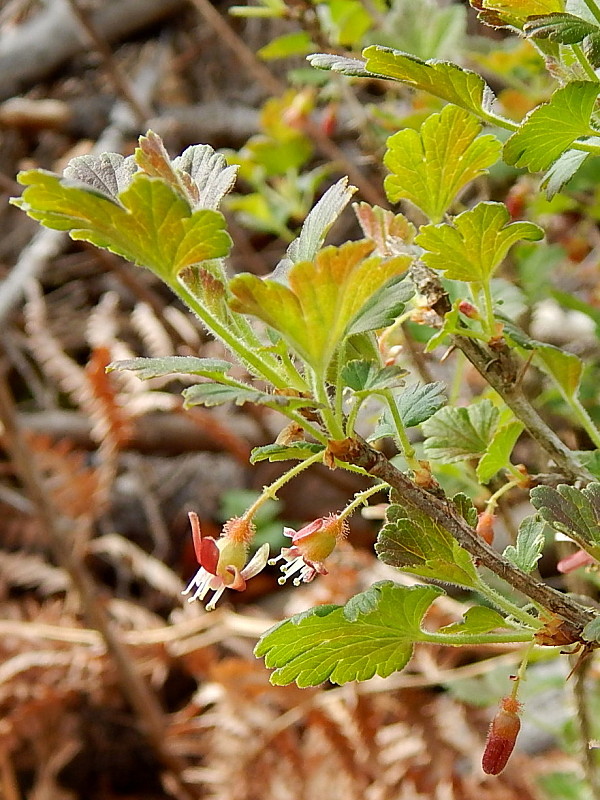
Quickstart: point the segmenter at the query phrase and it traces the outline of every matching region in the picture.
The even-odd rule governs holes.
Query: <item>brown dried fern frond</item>
[[[53,503],[62,515],[70,519],[94,519],[99,513],[105,501],[105,496],[98,468],[87,465],[87,453],[74,449],[73,445],[65,439],[54,443],[49,436],[26,432],[25,437],[43,484]]]

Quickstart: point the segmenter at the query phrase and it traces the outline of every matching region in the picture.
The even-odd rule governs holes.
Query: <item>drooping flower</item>
[[[187,595],[194,591],[187,601],[204,600],[209,591],[214,591],[214,595],[206,607],[207,611],[214,610],[217,602],[227,588],[242,592],[246,587],[246,582],[264,568],[267,562],[269,553],[269,545],[265,543],[257,551],[250,561],[246,563],[249,546],[255,533],[254,525],[243,517],[230,519],[224,526],[221,537],[217,539],[202,536],[199,519],[195,512],[189,512],[194,547],[197,560],[200,567],[182,594]]]
[[[348,532],[348,525],[345,519],[341,519],[336,515],[332,514],[313,521],[297,531],[289,528],[284,528],[284,534],[292,538],[292,546],[288,548],[282,548],[281,554],[276,558],[269,561],[270,565],[282,560],[286,561],[281,568],[282,575],[279,579],[280,584],[285,583],[289,577],[295,574],[294,585],[312,581],[317,574],[327,575],[327,570],[324,565],[324,561],[333,551],[338,543],[346,537]]]

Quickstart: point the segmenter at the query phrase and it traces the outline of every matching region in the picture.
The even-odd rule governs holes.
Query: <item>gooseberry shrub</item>
[[[369,476],[373,485],[349,499],[347,506],[296,530],[284,529],[292,544],[271,561],[283,563],[280,581],[306,582],[327,571],[327,559],[348,532],[348,518],[374,495],[388,504],[375,549],[380,560],[422,583],[378,582],[343,605],[320,606],[282,622],[263,636],[255,651],[272,670],[272,683],[304,686],[385,677],[405,667],[420,641],[443,645],[523,644],[523,663],[491,726],[483,768],[494,775],[505,766],[519,729],[518,689],[528,659],[542,648],[567,648],[585,660],[599,645],[600,619],[592,603],[548,585],[536,571],[543,549],[556,535],[573,541],[576,551],[558,564],[564,572],[600,561],[600,432],[579,394],[587,367],[577,355],[530,336],[508,313],[506,281],[499,276],[516,248],[534,264],[555,261],[555,249],[544,241],[544,228],[523,216],[539,204],[582,203],[569,192],[600,152],[599,77],[600,11],[592,0],[571,14],[559,0],[482,1],[475,4],[484,23],[518,34],[545,59],[548,93],[518,121],[504,114],[482,75],[449,61],[429,60],[375,43],[358,58],[328,53],[309,56],[312,67],[344,75],[348,81],[391,81],[433,97],[437,106],[417,125],[403,127],[388,138],[383,161],[388,171],[383,188],[393,210],[358,200],[352,207],[363,238],[336,246],[324,245],[328,232],[351,202],[356,190],[343,177],[323,192],[272,273],[264,279],[248,272],[230,277],[225,262],[232,244],[220,206],[234,185],[237,167],[207,145],[194,145],[172,159],[158,136],[149,130],[131,157],[112,153],[74,158],[61,176],[37,168],[18,175],[25,192],[13,202],[42,224],[108,250],[158,275],[228,350],[231,359],[185,357],[141,358],[111,364],[111,370],[132,370],[143,380],[176,373],[199,379],[183,391],[186,405],[256,404],[277,411],[284,420],[277,440],[254,450],[250,461],[289,461],[293,465],[240,516],[227,522],[219,539],[203,537],[196,515],[190,517],[199,570],[186,590],[191,599],[207,600],[210,609],[226,589],[239,590],[268,563],[268,544],[249,558],[256,512],[298,474],[316,464]],[[421,328],[425,351],[472,364],[488,387],[464,407],[443,382],[420,382],[397,359],[396,337],[405,322]],[[589,449],[571,450],[547,422],[527,390],[526,375],[535,369],[545,376],[567,421],[586,434]],[[501,552],[493,547],[495,511],[511,491],[528,491],[532,512],[522,520],[515,540]],[[506,202],[476,196],[482,177],[500,164],[527,172],[526,197],[513,193]],[[462,621],[433,631],[422,620],[447,584],[460,589],[470,600]],[[236,198],[232,207],[260,215],[262,185],[251,148],[239,163],[254,176],[252,202]],[[528,441],[531,464],[513,464],[516,442]],[[598,320],[598,313],[583,301],[563,295],[564,303]],[[274,222],[264,228],[289,232],[289,214]],[[383,439],[393,442],[396,455],[384,455]],[[293,46],[306,47],[306,34]]]

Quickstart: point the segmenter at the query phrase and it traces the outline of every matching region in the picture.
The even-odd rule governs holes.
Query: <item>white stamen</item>
[[[216,590],[214,595],[210,602],[206,606],[206,611],[208,612],[214,610],[219,599],[227,587],[224,583],[223,585]]]

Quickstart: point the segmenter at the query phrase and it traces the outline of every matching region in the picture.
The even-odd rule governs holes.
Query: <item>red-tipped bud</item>
[[[486,774],[497,775],[503,771],[513,751],[520,728],[520,719],[518,715],[520,705],[513,697],[504,697],[501,702],[501,706],[491,723],[482,759],[482,769]]]
[[[465,316],[470,319],[477,320],[481,319],[479,311],[472,303],[466,300],[462,300],[459,304],[458,308],[459,312]]]
[[[596,559],[590,554],[580,549],[580,550],[570,554],[559,561],[557,565],[557,569],[559,572],[564,574],[572,572],[580,567],[590,565],[588,564],[596,563]]]
[[[493,525],[495,520],[495,516],[489,512],[482,512],[478,518],[478,522],[476,527],[476,531],[487,544],[492,545],[494,538],[494,530]]]

